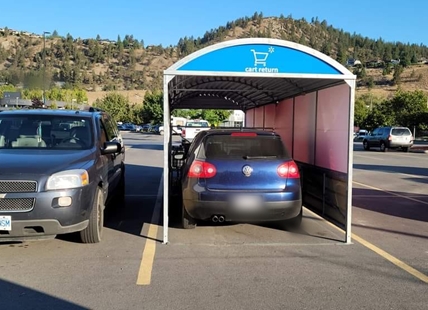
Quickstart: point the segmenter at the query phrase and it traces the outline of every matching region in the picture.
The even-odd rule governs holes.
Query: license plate
[[[262,203],[262,200],[260,196],[250,195],[241,195],[233,197],[233,206],[237,209],[244,211],[256,210],[260,208]]]
[[[0,231],[11,231],[12,229],[12,220],[11,216],[0,216]]]

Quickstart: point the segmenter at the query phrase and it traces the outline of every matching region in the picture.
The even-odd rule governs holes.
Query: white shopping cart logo
[[[254,66],[261,65],[265,66],[266,68],[266,62],[269,55],[270,54],[274,52],[274,48],[271,46],[268,51],[269,52],[262,52],[252,49],[249,51],[253,52],[254,58]]]
[[[270,54],[274,53],[274,48],[275,47],[271,46],[267,48],[265,47],[268,50],[266,52],[261,50],[262,49],[255,50],[257,49],[250,49],[249,51],[253,54],[254,58],[254,66],[252,67],[247,67],[243,70],[248,73],[278,73],[280,72],[278,67],[268,67],[267,65],[267,61]],[[275,63],[275,58],[274,61]]]

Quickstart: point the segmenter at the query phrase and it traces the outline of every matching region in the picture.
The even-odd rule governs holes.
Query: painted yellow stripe
[[[354,181],[353,182],[353,183],[358,185],[373,189],[379,191],[390,194],[391,195],[402,198],[417,202],[423,204],[428,205],[428,202],[417,199],[399,194],[386,190],[375,187],[365,184]],[[376,197],[375,195],[374,197]]]
[[[352,238],[364,246],[381,256],[392,263],[393,264],[407,272],[422,281],[428,284],[428,276],[422,273],[393,256],[385,251],[374,245],[362,238],[354,234],[352,234]]]
[[[374,245],[362,238],[353,233],[352,234],[352,239],[353,239],[362,245],[371,250],[385,259],[389,261],[398,267],[417,278],[423,282],[428,284],[428,276],[422,273],[395,257],[385,251]],[[325,222],[332,227],[344,233],[346,232],[339,227],[335,225],[321,217],[317,214],[306,208],[310,213],[319,218]]]
[[[143,252],[139,270],[136,285],[150,285],[156,248],[157,236],[159,226],[154,223],[158,223],[159,219],[162,202],[163,190],[163,175],[160,181],[157,195],[157,199],[155,205],[152,216],[151,224],[149,226],[145,246]],[[143,225],[142,232],[144,229]],[[141,231],[141,235],[143,234]]]
[[[158,225],[150,224],[149,227],[146,243],[143,252],[143,254],[139,270],[137,281],[136,285],[150,285],[154,259],[155,255],[156,247],[156,242],[155,240],[157,236],[158,229]]]

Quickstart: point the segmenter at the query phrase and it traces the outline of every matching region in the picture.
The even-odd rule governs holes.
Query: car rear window
[[[205,140],[198,157],[207,158],[250,158],[259,159],[280,158],[282,159],[289,158],[289,155],[281,140],[278,136],[265,136],[261,135],[253,136],[242,136],[220,135],[209,135]]]
[[[206,122],[188,122],[190,123],[186,123],[186,127],[209,127],[209,124]]]
[[[409,129],[405,128],[396,128],[392,129],[392,130],[391,134],[397,136],[404,136],[411,135],[411,133]]]

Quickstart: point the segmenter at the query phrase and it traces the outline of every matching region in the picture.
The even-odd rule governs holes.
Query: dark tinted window
[[[225,157],[232,158],[254,157],[257,158],[289,158],[289,155],[279,137],[269,136],[256,136],[252,137],[242,136],[220,135],[212,135],[207,137],[199,153],[200,157],[213,158]]]
[[[394,128],[393,130],[392,128],[391,134],[397,136],[404,136],[411,135],[411,133],[409,129],[405,128]]]

